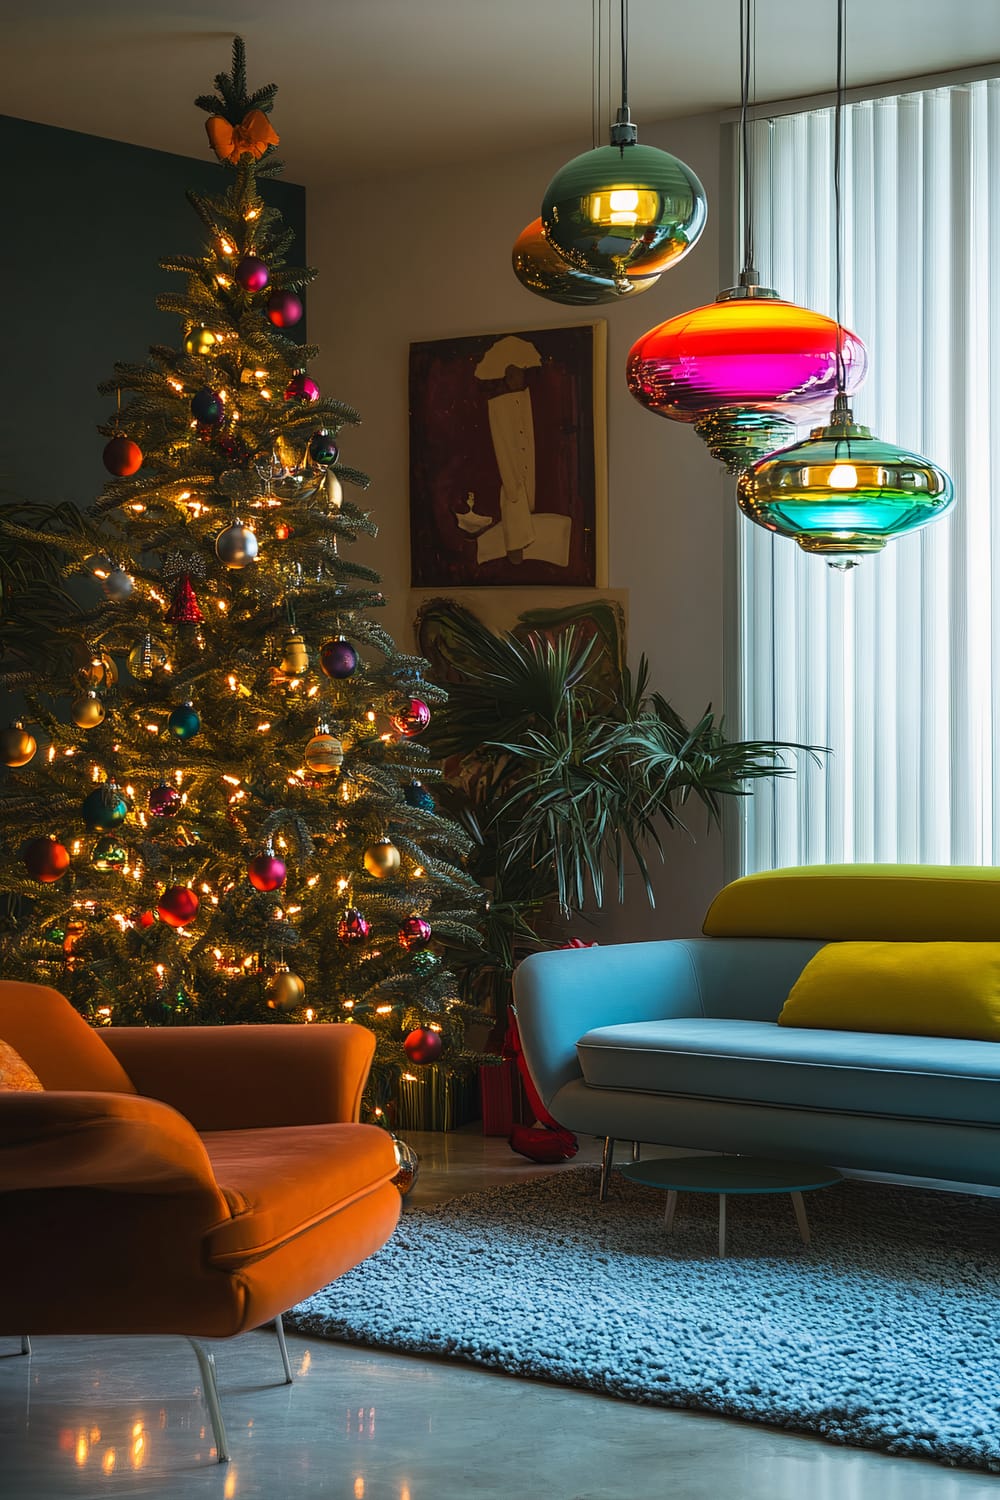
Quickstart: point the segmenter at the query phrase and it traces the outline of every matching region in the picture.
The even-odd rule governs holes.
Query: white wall
[[[651,659],[652,681],[686,717],[723,703],[723,536],[726,508],[733,505],[731,483],[689,428],[649,415],[633,400],[624,383],[624,364],[633,340],[656,322],[713,299],[720,286],[719,129],[717,117],[708,115],[641,130],[641,140],[680,155],[701,177],[709,200],[709,224],[696,248],[651,291],[625,303],[580,309],[547,302],[521,288],[510,267],[513,239],[537,213],[545,184],[562,163],[589,143],[542,144],[531,155],[335,188],[309,188],[309,259],[322,273],[309,294],[309,337],[323,349],[316,369],[323,388],[359,408],[364,425],[343,437],[344,458],[371,474],[370,502],[381,532],[376,543],[360,542],[355,555],[380,570],[389,602],[384,621],[400,644],[412,642],[408,593],[407,364],[410,341],[589,321],[599,316],[608,320],[609,585],[629,592],[629,655],[633,664],[644,651]],[[691,809],[697,844],[672,836],[655,914],[647,911],[640,889],[601,921],[602,941],[696,932],[708,901],[724,880],[721,836],[706,836],[703,814]]]

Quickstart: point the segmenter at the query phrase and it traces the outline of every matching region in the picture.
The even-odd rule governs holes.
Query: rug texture
[[[640,1402],[701,1410],[817,1435],[834,1442],[1000,1473],[1000,1200],[852,1182],[804,1195],[814,1238],[810,1251],[800,1244],[788,1195],[729,1200],[729,1259],[716,1259],[717,1198],[682,1193],[672,1236],[663,1231],[664,1193],[614,1177],[608,1203],[597,1202],[597,1170],[586,1166],[408,1211],[394,1236],[378,1254],[293,1310],[287,1326],[340,1341],[461,1360],[516,1376],[533,1377]]]

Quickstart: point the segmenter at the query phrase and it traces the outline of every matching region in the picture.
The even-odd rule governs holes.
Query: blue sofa
[[[573,1131],[606,1138],[601,1197],[606,1193],[615,1140],[644,1141],[685,1148],[825,1163],[839,1167],[1000,1186],[1000,1042],[779,1026],[776,1019],[797,976],[826,941],[1000,941],[1000,868],[844,865],[773,871],[734,882],[719,894],[706,916],[702,938],[553,951],[526,958],[514,977],[515,1009],[526,1061],[543,1100],[558,1122]]]

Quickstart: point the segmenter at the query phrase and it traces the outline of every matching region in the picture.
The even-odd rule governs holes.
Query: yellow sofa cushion
[[[784,1026],[1000,1041],[1000,942],[850,942],[827,943],[807,964],[792,989],[777,1020]]]
[[[26,1090],[41,1091],[43,1086],[36,1073],[11,1045],[0,1039],[0,1090]]]

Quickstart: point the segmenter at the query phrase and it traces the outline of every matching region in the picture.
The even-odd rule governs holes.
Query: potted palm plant
[[[730,739],[710,707],[690,726],[649,683],[649,664],[643,656],[634,674],[617,662],[605,639],[573,627],[497,634],[453,601],[439,601],[423,610],[422,642],[449,693],[427,736],[432,755],[445,763],[445,781],[437,795],[449,814],[460,820],[475,842],[469,872],[491,892],[482,951],[465,955],[464,974],[470,994],[505,1026],[512,969],[525,953],[566,942],[566,921],[599,909],[612,893],[624,899],[626,873],[637,871],[650,904],[655,904],[650,862],[664,857],[663,831],[682,828],[689,805],[700,805],[710,825],[719,824],[726,800],[747,794],[757,780],[793,773],[785,752],[806,747]]]

